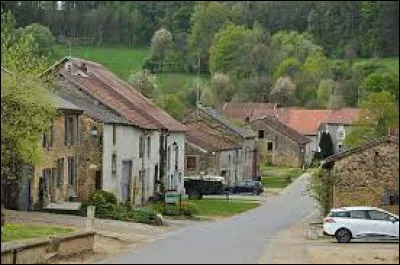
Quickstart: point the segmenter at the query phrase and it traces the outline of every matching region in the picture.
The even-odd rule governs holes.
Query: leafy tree
[[[223,3],[219,2],[197,2],[191,17],[191,24],[192,22],[191,31],[188,41],[189,48],[195,60],[193,61],[197,61],[197,56],[200,56],[201,61],[202,69],[206,68],[209,56],[209,49],[213,41],[215,33],[219,31],[228,20],[229,13],[229,9],[227,5]]]
[[[296,58],[290,57],[288,58],[287,58],[280,64],[276,70],[275,74],[275,78],[278,78],[284,76],[288,76],[293,79],[296,75],[301,69],[301,65]]]
[[[168,49],[172,48],[173,46],[173,40],[172,33],[166,29],[164,28],[160,28],[162,29],[157,30],[154,34],[151,41],[151,45],[153,54],[153,58],[157,59],[161,61],[164,61],[165,55]]]
[[[2,53],[1,62],[2,66],[1,91],[1,142],[2,146],[1,151],[1,178],[9,180],[18,180],[21,176],[19,171],[22,163],[28,164],[37,162],[40,156],[40,150],[38,142],[42,133],[47,130],[51,120],[56,113],[47,86],[37,77],[45,68],[47,63],[44,59],[36,57],[35,53],[31,50],[32,44],[32,40],[31,36],[20,36],[16,39],[15,32],[7,23],[2,24]],[[2,18],[11,21],[9,15],[2,14]],[[6,30],[3,25],[8,27]]]
[[[382,91],[380,92],[372,93],[362,100],[361,105],[360,104],[361,110],[360,117],[355,126],[348,135],[345,140],[345,146],[351,147],[362,143],[366,141],[370,141],[387,135],[388,130],[398,125],[399,114],[398,103],[393,102],[393,97],[388,91]]]
[[[329,79],[325,80],[320,81],[317,92],[317,98],[318,102],[321,107],[325,107],[327,106],[327,102],[329,102],[330,95],[333,94],[334,86],[335,85],[333,80]]]
[[[220,100],[225,101],[231,99],[232,94],[231,92],[231,88],[229,75],[217,72],[213,74],[211,83],[212,85],[213,90],[217,96]],[[212,91],[208,89],[206,96],[207,94],[208,100],[210,99],[210,95],[208,94]]]
[[[332,188],[335,182],[335,177],[328,171],[320,168],[311,175],[310,183],[308,183],[307,190],[309,195],[316,200],[322,216],[326,216],[330,212],[332,205],[333,199]]]
[[[156,84],[155,76],[151,74],[148,70],[142,70],[132,74],[131,75],[128,82],[140,91],[144,96],[148,98],[152,98],[153,94]]]
[[[43,26],[37,23],[32,24],[24,28],[18,29],[16,34],[32,38],[32,47],[30,48],[37,56],[42,57],[42,56],[49,57],[54,54],[55,39],[48,27]]]
[[[392,94],[393,95],[395,100],[398,101],[399,99],[399,83],[398,74],[397,76],[393,74],[389,73],[372,73],[363,80],[362,85],[363,90],[368,94],[369,93],[377,92],[386,91]]]
[[[293,82],[290,77],[286,76],[287,77],[280,77],[277,81],[271,92],[270,96],[272,100],[277,101],[283,105],[284,106],[289,106],[294,103],[294,98],[296,90],[296,86]]]

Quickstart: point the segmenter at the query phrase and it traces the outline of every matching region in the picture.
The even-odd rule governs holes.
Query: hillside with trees
[[[205,2],[177,1],[150,2],[146,1],[119,2],[109,1],[28,1],[24,2],[2,1],[2,12],[12,12],[16,22],[16,34],[28,34],[36,41],[35,54],[49,58],[49,66],[57,59],[70,54],[102,63],[127,81],[135,85],[146,95],[177,118],[188,108],[195,107],[197,94],[196,85],[200,86],[199,98],[203,104],[217,107],[228,101],[247,101],[278,102],[284,106],[298,106],[309,108],[357,107],[371,94],[386,91],[398,102],[398,59],[399,3],[388,1],[342,1],[334,2],[320,1],[285,2],[269,1],[209,1]]]

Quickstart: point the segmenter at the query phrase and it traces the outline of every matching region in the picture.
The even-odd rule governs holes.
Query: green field
[[[375,61],[384,68],[388,69],[396,73],[400,72],[399,71],[399,58],[382,58],[376,59],[373,58],[369,59],[357,59],[356,63],[364,63],[368,62]]]
[[[199,209],[199,216],[218,217],[228,217],[256,208],[261,204],[258,202],[250,202],[234,200],[229,200],[207,199],[201,200],[192,200],[189,202],[196,204]]]
[[[262,174],[263,176],[261,180],[262,183],[265,188],[284,188],[289,185],[292,181],[292,179],[299,177],[302,173],[302,169],[300,168],[293,168],[271,167],[262,167]]]
[[[42,226],[21,225],[17,224],[5,224],[1,229],[1,242],[5,242],[14,241],[33,238],[42,237],[47,237],[53,235],[60,234],[64,234],[73,231],[72,229],[54,227]]]

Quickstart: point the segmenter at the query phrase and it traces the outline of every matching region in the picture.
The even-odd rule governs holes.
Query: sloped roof
[[[381,139],[371,141],[356,147],[348,150],[344,152],[340,153],[330,156],[323,161],[326,163],[328,163],[336,161],[355,153],[357,153],[385,142],[394,144],[399,145],[399,139],[394,137],[389,136]]]
[[[185,126],[173,118],[163,110],[153,104],[150,100],[146,98],[137,90],[116,76],[101,65],[100,64],[78,58],[66,57],[50,69],[57,69],[60,75],[70,82],[95,98],[104,105],[122,115],[132,123],[142,128],[149,129],[167,129],[171,131],[186,131]],[[69,61],[71,64],[71,70],[64,67]]]
[[[245,103],[225,103],[223,107],[223,111],[228,117],[238,119],[244,121],[248,118],[250,119],[257,118],[269,115],[274,112],[274,109],[278,108],[278,103],[264,103],[250,102]]]
[[[62,98],[57,95],[53,94],[51,94],[51,97],[56,108],[60,110],[67,110],[78,111],[82,111],[83,113],[83,109],[74,104],[69,101]]]
[[[295,130],[304,135],[315,135],[320,125],[325,123],[334,124],[341,124],[350,125],[357,121],[360,115],[360,109],[344,108],[335,110],[319,109],[303,109],[296,107],[286,107],[282,108],[278,107],[272,103],[227,103],[224,107],[224,112],[227,116],[244,121],[247,117],[251,120],[258,119],[267,116],[273,116],[278,117],[280,121]]]
[[[95,99],[88,94],[76,88],[70,83],[67,81],[59,81],[58,84],[63,88],[57,91],[58,96],[64,99],[69,101],[78,106],[84,111],[84,114],[96,120],[106,123],[133,125],[127,119],[108,108],[100,103]]]
[[[311,142],[311,140],[307,137],[298,132],[290,127],[286,125],[277,118],[273,116],[267,116],[262,118],[251,121],[250,124],[253,124],[257,122],[261,122],[271,127],[281,133],[285,135],[296,142],[300,144],[305,144]]]
[[[198,122],[194,123],[186,125],[188,129],[185,133],[186,141],[203,149],[209,152],[224,150],[240,148],[239,144],[229,139],[224,137],[216,130],[210,127],[204,122]]]
[[[213,108],[209,107],[199,106],[199,109],[204,113],[218,122],[222,124],[233,132],[239,135],[240,137],[245,138],[255,138],[256,135],[252,129],[246,126],[241,127],[233,124],[229,119],[225,117],[225,115],[221,113],[217,110]]]

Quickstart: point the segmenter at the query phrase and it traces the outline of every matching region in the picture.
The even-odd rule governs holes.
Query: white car
[[[324,234],[331,236],[335,236],[339,243],[348,243],[351,239],[371,237],[382,239],[399,239],[399,217],[384,210],[374,207],[366,207],[345,207],[331,210],[327,217],[323,221],[323,226]]]

